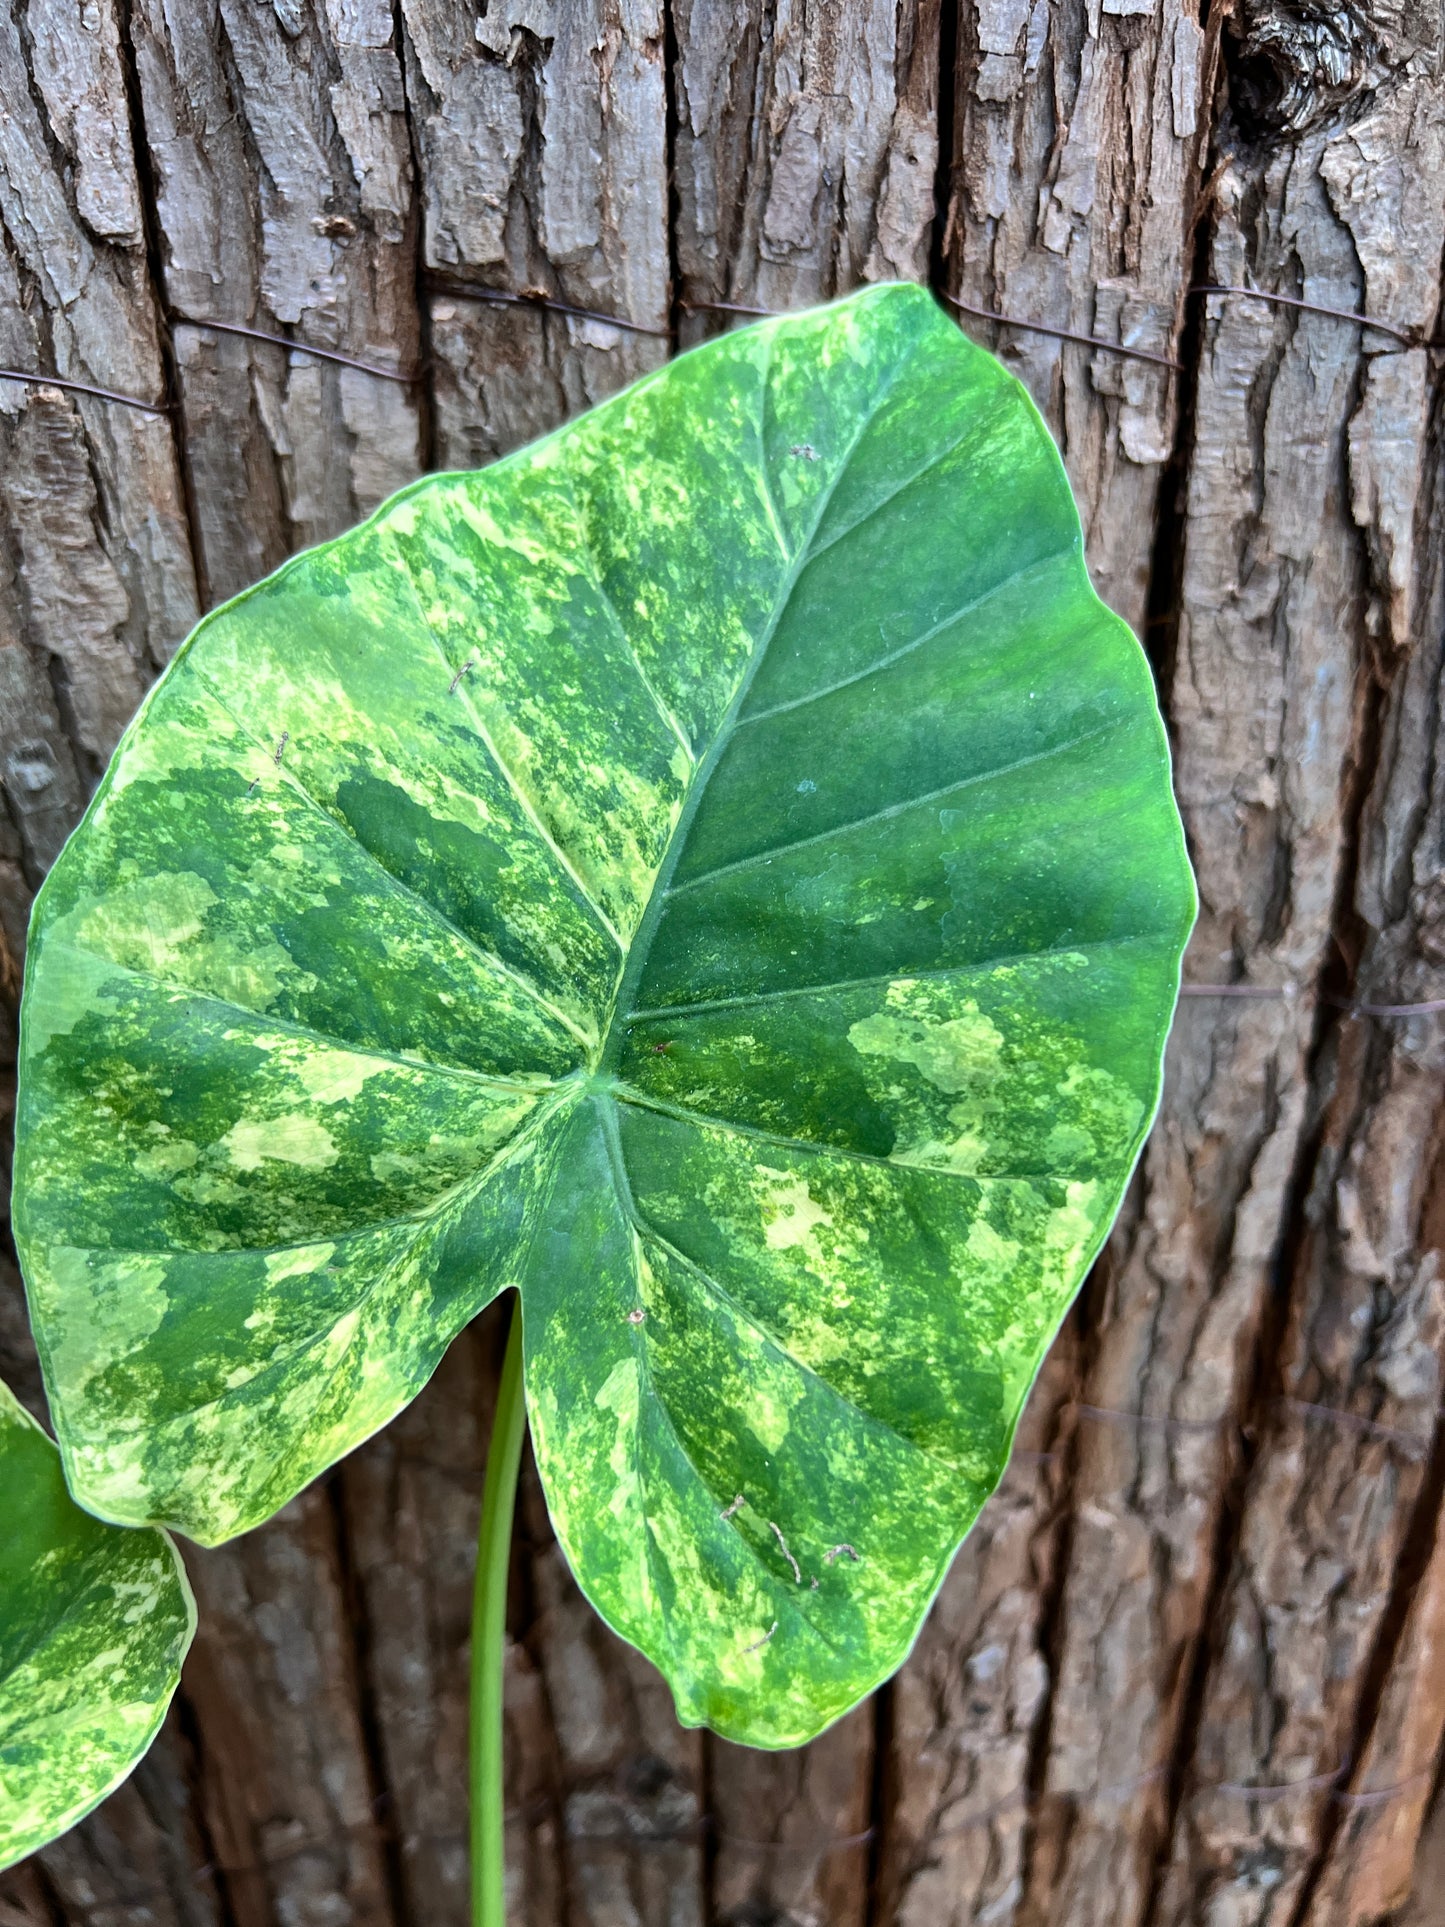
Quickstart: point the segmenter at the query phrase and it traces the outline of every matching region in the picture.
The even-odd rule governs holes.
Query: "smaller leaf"
[[[108,1526],[77,1507],[67,1492],[58,1450],[0,1382],[0,1490],[4,1495],[4,1524],[0,1539],[0,1868],[11,1865],[74,1825],[123,1781],[147,1751],[167,1710],[195,1627],[195,1603],[174,1546],[164,1531]]]

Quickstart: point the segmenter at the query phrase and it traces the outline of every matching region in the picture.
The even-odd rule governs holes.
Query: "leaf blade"
[[[563,1547],[598,1610],[668,1671],[682,1717],[761,1745],[790,1745],[835,1718],[902,1658],[953,1551],[998,1475],[1041,1354],[1107,1230],[1153,1114],[1193,894],[1148,667],[1131,635],[1094,597],[1060,460],[1023,391],[914,290],[891,287],[720,339],[483,475],[434,477],[203,624],[125,748],[37,921],[37,1048],[23,1083],[22,1237],[38,1277],[62,1219],[83,1214],[61,1171],[99,1000],[129,1077],[123,1124],[91,1137],[97,1182],[174,1229],[170,1295],[191,1305],[231,1457],[244,1474],[221,1517],[194,1480],[166,1514],[203,1538],[245,1528],[417,1390],[453,1331],[498,1289],[520,1287],[536,1456]],[[221,1279],[281,1227],[292,1240],[357,1239],[356,1291],[377,1269],[404,1282],[357,1338],[355,1373],[386,1393],[325,1406],[305,1362],[350,1315],[345,1289],[303,1280],[257,1338],[258,1292]],[[204,1108],[267,1022],[312,1054],[353,1051],[393,1102],[391,1150],[365,1110],[280,1107],[248,1058],[228,1131]],[[437,1263],[392,1259],[364,1158],[405,1159],[463,1115],[499,1133],[500,1187],[479,1149],[452,1189],[406,1191],[396,1240],[437,1241]],[[132,1476],[163,1406],[119,1358],[56,1403],[74,1477],[95,1496],[109,1434],[129,1426]],[[241,1195],[185,1211],[136,1187],[136,1132],[163,1123],[190,1075],[199,1157]],[[297,1146],[319,1122],[337,1147],[333,1163],[240,1183],[233,1137],[266,1170],[266,1132],[291,1116]],[[113,975],[140,948],[161,949],[176,993],[124,1019]],[[177,848],[219,866],[217,905],[176,887]],[[127,1503],[181,1490],[177,1433]],[[246,918],[280,954],[248,978],[235,952]],[[217,1044],[200,1000],[226,995],[247,1012]],[[267,1481],[253,1437],[278,1425],[284,1473]],[[215,842],[199,855],[183,811],[203,793]],[[291,1392],[248,1399],[253,1351]],[[67,947],[90,957],[84,987],[58,974]],[[41,1337],[67,1310],[41,1277]],[[275,868],[287,838],[303,850],[302,881]],[[129,860],[162,886],[126,897]],[[152,795],[156,768],[187,803]],[[143,1337],[137,1372],[165,1349]]]
[[[4,1385],[0,1383],[0,1477],[5,1491],[6,1531],[0,1549],[0,1869],[32,1853],[80,1820],[128,1776],[153,1741],[179,1679],[180,1665],[195,1628],[195,1604],[175,1549],[162,1532],[120,1532],[84,1514],[67,1496],[56,1449]]]

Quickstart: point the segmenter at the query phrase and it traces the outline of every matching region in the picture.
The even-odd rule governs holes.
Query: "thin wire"
[[[942,299],[959,311],[994,323],[1091,347],[1122,357],[1136,360],[1180,372],[1184,371],[1184,363],[1175,358],[1075,331],[1023,319],[1008,313],[972,304],[944,290],[939,290]]]
[[[1334,1796],[1339,1803],[1348,1808],[1373,1808],[1387,1804],[1423,1781],[1434,1781],[1435,1767],[1424,1767],[1389,1786],[1379,1789],[1355,1791],[1337,1791]]]
[[[165,414],[170,412],[171,404],[167,402],[152,402],[120,392],[90,384],[42,373],[35,373],[10,369],[0,369],[0,380],[44,386],[87,395],[148,413]]]
[[[972,304],[946,291],[939,290],[942,299],[959,311],[998,324],[1045,335],[1182,372],[1185,365],[1176,359],[1104,339],[1046,324],[1031,322],[1010,314]],[[687,312],[713,312],[763,318],[775,315],[778,311],[736,303],[716,301],[697,301],[688,299],[679,304]]]
[[[570,1840],[585,1843],[608,1843],[634,1848],[698,1844],[709,1835],[720,1845],[758,1853],[786,1851],[811,1859],[866,1845],[876,1836],[876,1828],[811,1840],[763,1841],[722,1831],[713,1816],[704,1814],[688,1828],[642,1833],[568,1834]],[[1190,1789],[1191,1800],[1221,1793],[1242,1799],[1271,1802],[1303,1794],[1327,1792],[1334,1801],[1347,1809],[1368,1810],[1387,1805],[1436,1775],[1434,1766],[1425,1767],[1386,1787],[1348,1792],[1337,1784],[1351,1771],[1348,1758],[1332,1771],[1291,1781],[1264,1784],[1228,1781],[1197,1784]],[[1134,1779],[1087,1789],[1045,1791],[1038,1802],[1031,1801],[1027,1786],[1019,1786],[993,1803],[927,1835],[929,1844],[973,1832],[1020,1808],[1030,1812],[1045,1801],[1087,1805],[1128,1798],[1165,1778],[1168,1768],[1161,1764]],[[217,1879],[266,1876],[287,1863],[369,1829],[373,1822],[363,1822],[314,1839],[263,1861],[204,1864],[189,1876],[189,1885]],[[158,1886],[79,1906],[86,1918],[143,1905],[170,1894],[171,1888]],[[508,1821],[536,1822],[551,1807],[543,1800],[505,1813]],[[409,1844],[455,1842],[463,1836],[458,1832],[414,1834],[404,1834]]]
[[[1046,1789],[1040,1800],[1083,1805],[1090,1805],[1127,1799],[1162,1780],[1168,1769],[1161,1764],[1130,1780],[1083,1789]],[[1031,1805],[1026,1787],[1020,1786],[987,1807],[964,1817],[951,1826],[938,1829],[926,1836],[930,1843],[971,1832],[1020,1807],[1029,1809]]]
[[[816,1856],[866,1845],[875,1837],[876,1829],[871,1826],[858,1832],[830,1837],[819,1843],[798,1842],[791,1840],[764,1841],[731,1834],[711,1826],[704,1821],[700,1823],[701,1830],[712,1834],[718,1844],[758,1853],[788,1851],[803,1855]]]
[[[656,338],[671,339],[670,329],[579,306],[553,297],[541,291],[510,291],[491,288],[461,276],[430,270],[423,277],[426,285],[438,291],[489,304],[552,312],[574,318],[594,321],[624,331]]]
[[[657,339],[670,339],[670,329],[564,301],[539,290],[516,291],[493,288],[444,271],[428,269],[423,278],[428,287],[487,304],[554,313]],[[975,304],[945,290],[936,290],[942,300],[959,312],[990,323],[1057,339],[1183,373],[1185,365],[1177,358]],[[172,311],[170,323],[249,339],[344,366],[399,385],[412,386],[421,379],[423,370],[399,371],[348,354],[251,327]],[[1234,284],[1197,284],[1185,289],[1186,296],[1232,296],[1342,320],[1386,334],[1410,348],[1425,345],[1420,333],[1352,311]],[[0,379],[50,385],[154,413],[168,413],[172,404],[151,402],[89,384],[14,370],[0,370]],[[739,303],[685,298],[679,305],[683,311],[767,318],[780,311]],[[1360,1014],[1407,1015],[1428,1009],[1445,1009],[1445,999],[1428,1006],[1359,1006]],[[1248,994],[1243,988],[1221,987],[1214,994]],[[1185,994],[1209,994],[1204,987],[1189,987]]]
[[[1229,295],[1346,321],[1389,335],[1411,348],[1425,346],[1424,342],[1418,331],[1407,331],[1358,312],[1320,304],[1289,296],[1232,284],[1198,284],[1186,289],[1187,296]]]
[[[1350,1763],[1347,1759],[1331,1772],[1312,1776],[1295,1781],[1261,1785],[1249,1783],[1222,1781],[1194,1788],[1195,1798],[1215,1793],[1223,1793],[1252,1799],[1275,1800],[1301,1793],[1327,1790],[1336,1786],[1349,1770]]]
[[[780,311],[727,302],[684,299],[678,304],[683,311],[695,313],[712,312],[762,318],[771,317]]]
[[[1352,1003],[1327,996],[1326,1001],[1350,1015],[1364,1015],[1382,1018],[1397,1017],[1409,1017],[1445,1011],[1445,999],[1437,999],[1415,1004],[1375,1004],[1363,1002]]]
[[[1261,986],[1238,984],[1185,983],[1180,986],[1180,997],[1192,997],[1254,999],[1291,999],[1298,995],[1298,987],[1292,984],[1283,986]]]
[[[1228,1416],[1216,1419],[1183,1419],[1103,1407],[1071,1400],[1072,1409],[1084,1417],[1098,1421],[1178,1433],[1203,1433],[1216,1432],[1232,1421]]]
[[[1324,1418],[1345,1429],[1393,1443],[1417,1456],[1424,1456],[1430,1450],[1430,1441],[1416,1435],[1342,1408],[1284,1395],[1279,1398],[1278,1403],[1302,1414]]]
[[[197,317],[173,310],[169,317],[173,326],[183,326],[245,338],[348,367],[400,385],[412,386],[420,379],[419,371],[403,372],[359,359],[344,353],[243,325]]]
[[[1230,984],[1187,983],[1180,986],[1180,997],[1229,999],[1291,1000],[1301,995],[1299,985],[1265,986]],[[1347,999],[1325,994],[1322,1001],[1348,1015],[1382,1018],[1408,1018],[1445,1011],[1445,998],[1416,1003],[1382,1004]]]

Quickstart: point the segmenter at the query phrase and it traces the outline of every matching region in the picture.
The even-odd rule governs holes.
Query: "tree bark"
[[[1445,1385],[1445,1016],[1370,1013],[1445,996],[1445,483],[1441,313],[1445,251],[1445,23],[1435,0],[490,0],[9,0],[0,47],[0,364],[35,377],[0,387],[0,1047],[12,1056],[27,906],[142,694],[201,609],[355,520],[421,468],[482,465],[756,309],[792,309],[889,275],[929,281],[1028,384],[1065,454],[1099,590],[1139,631],[1157,675],[1202,902],[1158,1121],[1115,1234],[1035,1387],[1016,1453],[897,1681],[806,1750],[765,1756],[679,1729],[659,1676],[601,1627],[566,1572],[529,1467],[517,1519],[507,1653],[509,1907],[519,1927],[1193,1927],[1421,1927],[1439,1915],[1445,1721]],[[68,1837],[0,1878],[0,1927],[427,1927],[466,1920],[465,1677],[476,1512],[503,1331],[492,1313],[461,1337],[414,1407],[255,1534],[191,1559],[202,1627],[163,1739],[130,1783]],[[0,1258],[0,1371],[43,1411],[13,1257]],[[155,412],[61,389],[45,375],[122,392]]]

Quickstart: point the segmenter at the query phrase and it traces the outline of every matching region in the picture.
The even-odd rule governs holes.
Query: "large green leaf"
[[[169,1705],[195,1625],[193,1598],[172,1544],[161,1532],[123,1530],[95,1519],[75,1505],[67,1492],[57,1449],[0,1382],[0,1869],[34,1851],[79,1820],[126,1777],[149,1747]]]
[[[1152,1114],[1193,895],[1149,673],[1133,637],[1092,595],[1062,466],[1024,391],[914,289],[895,286],[725,337],[488,472],[425,479],[342,540],[307,554],[202,623],[148,702],[40,898],[25,1007],[18,1223],[60,1437],[77,1492],[109,1518],[165,1521],[209,1543],[253,1526],[415,1395],[454,1332],[503,1287],[521,1288],[532,1435],[558,1534],[590,1599],[670,1677],[681,1718],[766,1746],[804,1740],[898,1665],[961,1536],[997,1479],[1039,1360],[1110,1222]]]

